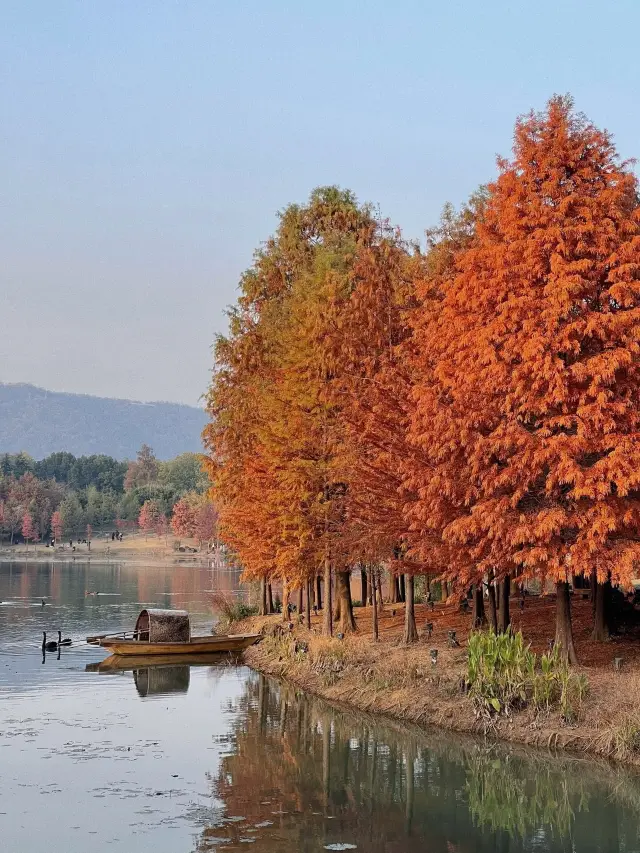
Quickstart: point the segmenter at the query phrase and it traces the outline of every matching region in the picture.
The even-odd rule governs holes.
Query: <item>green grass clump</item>
[[[538,657],[524,641],[522,634],[510,632],[495,634],[491,632],[474,632],[469,637],[466,687],[479,716],[492,717],[502,714],[507,716],[526,707],[533,707],[536,712],[547,712],[559,707],[566,722],[572,723],[577,720],[587,688],[587,681],[584,675],[573,672],[561,660],[556,650]]]
[[[212,603],[214,611],[218,614],[218,622],[216,628],[218,633],[223,633],[230,628],[233,624],[258,613],[258,608],[243,601],[233,599],[217,592],[212,598]]]

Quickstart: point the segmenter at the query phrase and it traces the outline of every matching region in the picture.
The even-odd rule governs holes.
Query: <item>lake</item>
[[[273,853],[315,853],[326,849],[394,853],[519,853],[523,851],[629,853],[640,850],[640,779],[636,772],[570,756],[555,757],[386,723],[338,709],[227,660],[201,667],[175,666],[103,674],[92,669],[104,652],[83,642],[86,634],[131,627],[143,605],[188,608],[196,630],[211,630],[210,589],[235,590],[238,575],[224,569],[192,566],[152,567],[77,562],[72,564],[0,563],[0,830],[2,849],[16,853],[91,853],[95,851],[173,853],[253,849]],[[55,637],[59,627],[74,643],[58,653],[41,655],[42,630]]]

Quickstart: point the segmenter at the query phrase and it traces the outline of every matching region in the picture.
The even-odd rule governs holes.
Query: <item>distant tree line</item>
[[[0,541],[9,542],[85,537],[95,532],[139,525],[148,533],[151,529],[162,536],[174,522],[174,507],[178,505],[174,527],[176,535],[210,539],[211,525],[207,528],[203,521],[205,514],[209,519],[216,515],[206,496],[208,481],[198,454],[185,453],[165,462],[157,460],[151,448],[144,444],[133,461],[119,461],[107,455],[76,456],[67,452],[57,452],[37,461],[25,453],[0,455]]]

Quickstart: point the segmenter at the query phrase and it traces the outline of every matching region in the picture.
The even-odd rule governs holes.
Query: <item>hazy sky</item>
[[[353,189],[360,199],[379,203],[383,213],[414,238],[435,221],[444,202],[461,203],[476,186],[495,175],[495,154],[509,154],[514,119],[532,107],[542,108],[550,94],[572,92],[578,108],[614,133],[622,156],[640,155],[639,0],[538,0],[534,3],[515,0],[276,1],[158,0],[0,0],[0,381],[28,381],[56,390],[196,403],[208,383],[213,335],[225,329],[224,307],[234,300],[239,273],[251,263],[253,249],[276,228],[276,211],[292,201],[304,201],[313,187],[333,182]]]

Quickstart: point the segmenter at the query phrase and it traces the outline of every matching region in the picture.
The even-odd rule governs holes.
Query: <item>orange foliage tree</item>
[[[214,492],[224,538],[237,552],[247,577],[282,579],[284,589],[283,616],[287,617],[287,593],[291,587],[303,587],[322,570],[326,598],[330,598],[332,565],[336,571],[336,586],[341,604],[340,623],[344,632],[354,627],[347,576],[346,555],[342,546],[348,487],[341,449],[344,431],[339,410],[331,393],[332,375],[319,342],[336,331],[330,324],[330,309],[335,292],[346,285],[350,263],[360,243],[372,231],[369,208],[360,208],[351,194],[330,186],[315,191],[306,207],[291,206],[282,215],[278,232],[258,255],[254,267],[243,276],[239,306],[232,312],[230,337],[219,339],[216,346],[216,371],[208,400],[213,423],[204,431]],[[325,632],[332,633],[331,606],[325,606]]]
[[[285,619],[289,590],[307,586],[319,574],[325,581],[324,631],[332,633],[331,580],[335,576],[341,631],[353,630],[348,571],[355,565],[385,565],[407,576],[406,642],[416,639],[412,579],[415,573],[436,574],[461,593],[474,586],[474,620],[480,621],[483,584],[488,590],[492,627],[506,630],[511,579],[557,584],[556,642],[566,659],[574,659],[568,588],[571,575],[590,574],[596,588],[596,636],[602,636],[602,584],[628,585],[638,556],[638,388],[640,221],[636,181],[628,165],[619,161],[609,136],[575,113],[569,99],[555,97],[542,114],[530,114],[517,121],[512,161],[499,160],[499,177],[458,213],[447,207],[439,227],[428,233],[427,253],[409,245],[346,192],[333,187],[316,189],[307,205],[286,208],[277,231],[242,278],[240,300],[230,312],[230,333],[216,342],[216,366],[208,400],[211,422],[204,432],[208,467],[222,538],[237,554],[246,578],[261,579],[263,611],[267,582],[282,581]]]
[[[190,502],[186,496],[177,501],[173,508],[171,520],[171,526],[175,535],[179,537],[191,537],[195,535],[195,508],[192,502]]]
[[[419,497],[407,510],[414,530],[440,533],[450,552],[448,576],[463,586],[489,575],[553,580],[557,585],[556,643],[568,659],[575,660],[569,610],[568,581],[571,574],[592,573],[600,580],[628,585],[638,555],[639,415],[640,227],[636,180],[627,165],[619,162],[610,137],[573,111],[570,99],[555,96],[544,113],[524,116],[516,125],[513,161],[499,161],[500,176],[489,188],[488,199],[471,246],[457,257],[457,273],[447,285],[438,309],[416,331],[418,379],[409,440],[429,455],[431,463],[405,475],[407,484]]]
[[[138,520],[138,524],[140,528],[146,535],[151,532],[156,530],[157,525],[160,512],[158,505],[154,500],[146,500],[140,510]]]
[[[53,537],[56,543],[62,539],[63,524],[62,519],[61,513],[57,510],[52,513],[50,525]]]
[[[30,512],[24,512],[21,531],[27,545],[28,546],[30,540],[34,541],[38,538],[36,529]]]

